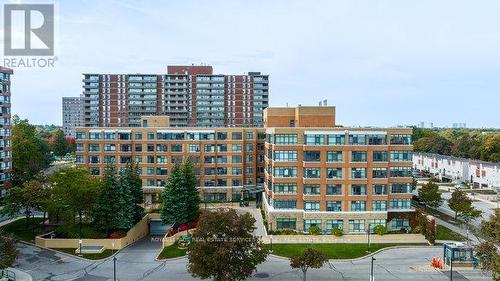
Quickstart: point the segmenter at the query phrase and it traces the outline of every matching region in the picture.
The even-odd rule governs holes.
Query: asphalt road
[[[26,271],[33,276],[33,280],[82,280],[99,281],[112,280],[113,274],[113,263],[112,258],[102,261],[87,261],[24,244],[19,244],[19,256],[16,267]],[[186,270],[187,258],[182,258],[165,262],[154,261],[154,257],[160,250],[160,242],[149,239],[145,239],[117,253],[117,280],[170,280],[174,281],[195,280]],[[432,257],[442,255],[442,249],[438,247],[427,247],[425,248],[410,248],[386,250],[375,255],[376,260],[374,265],[375,280],[426,280],[449,280],[443,272],[435,270],[428,265]],[[308,280],[369,280],[370,261],[369,257],[355,261],[334,261],[319,269],[311,269],[308,273]],[[300,271],[290,268],[288,260],[270,256],[267,261],[259,266],[258,270],[250,280],[283,280],[290,281],[303,279]],[[479,270],[460,270],[454,274],[454,280],[492,280]]]

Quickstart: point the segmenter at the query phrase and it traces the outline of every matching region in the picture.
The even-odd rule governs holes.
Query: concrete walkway
[[[465,237],[467,237],[467,232],[466,230],[454,225],[447,222],[439,218],[435,217],[434,217],[438,225],[441,225]],[[473,244],[477,244],[481,242],[473,235],[470,231],[468,236],[470,240]]]
[[[263,238],[264,243],[270,243],[271,241],[276,244],[286,244],[291,243],[295,244],[306,243],[329,243],[366,244],[368,241],[368,236],[364,234],[360,235],[346,235],[339,237],[332,235],[270,235]],[[428,242],[422,234],[390,234],[382,235],[370,234],[370,243],[399,244],[428,244]]]

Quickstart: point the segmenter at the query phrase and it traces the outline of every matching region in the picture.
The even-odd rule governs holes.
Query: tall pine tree
[[[128,163],[127,167],[123,176],[127,182],[129,187],[132,203],[133,209],[134,224],[143,218],[144,212],[144,208],[140,206],[144,201],[142,185],[142,181],[139,176],[137,172],[137,165],[132,163]]]
[[[129,224],[129,218],[126,205],[131,202],[127,202],[127,195],[123,193],[125,189],[122,187],[121,182],[117,176],[116,169],[113,164],[106,165],[104,176],[102,182],[102,191],[98,199],[94,217],[94,221],[97,227],[104,231],[109,235],[112,230],[121,229],[127,229]]]
[[[119,183],[119,187],[123,195],[123,199],[124,203],[122,212],[124,213],[125,218],[121,227],[123,229],[128,229],[132,228],[135,223],[135,205],[131,190],[131,181],[129,180],[128,169],[126,168],[120,171]]]
[[[164,190],[162,195],[163,203],[160,215],[163,223],[166,224],[184,223],[188,221],[188,215],[186,211],[188,206],[185,195],[183,185],[184,183],[182,169],[180,165],[176,164],[171,170],[171,174],[167,182]]]
[[[198,189],[196,188],[197,184],[197,179],[195,174],[192,160],[189,158],[187,158],[182,167],[182,169],[184,180],[184,184],[186,195],[187,205],[188,221],[195,220],[198,216],[200,211],[199,206],[200,202],[200,198]]]

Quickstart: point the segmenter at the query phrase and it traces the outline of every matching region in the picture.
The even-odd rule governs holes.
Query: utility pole
[[[375,280],[374,277],[374,261],[376,260],[372,255],[371,259],[371,263],[370,276],[370,281],[374,281]]]
[[[369,222],[368,227],[368,232],[367,230],[368,237],[367,235],[368,241],[368,248],[367,252],[370,253],[370,231],[371,225]]]

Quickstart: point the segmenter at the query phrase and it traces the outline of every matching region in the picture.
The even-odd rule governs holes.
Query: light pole
[[[83,243],[82,239],[79,239],[79,256],[82,257],[83,256],[82,251],[82,241]]]
[[[116,256],[114,254],[115,245],[113,241],[112,243],[112,247],[113,263],[113,280],[116,281]]]
[[[368,241],[368,251],[367,251],[369,254],[370,250],[370,231],[371,225],[369,222],[368,227],[368,232],[367,230],[368,237],[367,235]]]
[[[374,281],[375,280],[374,277],[374,261],[376,260],[372,255],[371,260],[370,276],[370,281]]]
[[[272,254],[273,250],[273,247],[272,234],[270,237],[270,251]]]

